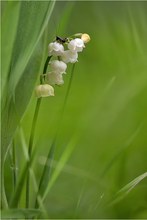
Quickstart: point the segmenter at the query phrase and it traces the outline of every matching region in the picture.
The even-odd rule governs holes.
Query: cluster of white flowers
[[[50,70],[51,71],[46,74],[44,74],[45,78],[45,84],[44,84],[37,86],[35,91],[38,98],[40,97],[53,96],[54,96],[54,89],[52,86],[56,85],[60,85],[64,84],[63,75],[64,74],[66,74],[67,64],[68,63],[74,63],[78,61],[78,52],[81,52],[85,47],[85,43],[89,42],[90,38],[88,34],[78,34],[74,35],[74,38],[70,38],[62,39],[58,37],[57,37],[56,41],[53,42],[48,45],[48,51],[49,57],[57,58],[49,62]],[[67,49],[65,51],[64,44]]]

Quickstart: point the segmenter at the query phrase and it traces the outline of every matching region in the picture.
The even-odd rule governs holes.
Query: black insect
[[[58,36],[56,36],[56,41],[61,44],[63,44],[67,42],[68,42],[68,38],[62,38]]]

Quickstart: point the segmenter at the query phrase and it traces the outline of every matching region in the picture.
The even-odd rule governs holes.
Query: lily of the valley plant
[[[36,96],[39,98],[41,97],[54,96],[54,90],[53,86],[57,85],[60,86],[64,84],[63,76],[66,74],[67,64],[70,63],[74,63],[78,61],[78,53],[82,51],[84,47],[85,49],[85,44],[90,41],[90,36],[87,34],[83,34],[79,33],[81,34],[76,34],[71,37],[62,39],[63,38],[57,37],[56,36],[56,40],[50,43],[48,46],[49,63],[48,64],[51,70],[47,73],[43,73],[40,77],[41,77],[40,83],[41,81],[41,85],[38,85],[35,89]]]
[[[28,150],[29,158],[31,158],[35,129],[40,105],[42,97],[54,96],[54,87],[55,85],[60,86],[64,84],[63,76],[66,74],[67,64],[69,63],[73,63],[73,64],[78,61],[78,53],[82,51],[84,47],[85,49],[85,44],[90,41],[90,38],[88,34],[76,34],[72,36],[71,37],[62,39],[63,38],[57,37],[56,36],[56,40],[52,42],[48,45],[48,56],[44,65],[43,73],[40,76],[40,85],[39,85],[35,88],[35,92],[37,99],[38,97],[34,115],[30,137]],[[44,180],[47,178],[46,175],[46,168],[44,168],[38,190],[37,195],[36,205],[35,206],[36,208],[40,206],[38,202],[38,198],[40,195],[40,198],[45,198]],[[26,207],[27,209],[30,205],[30,174],[28,171],[26,186]],[[50,158],[50,152],[52,152],[52,146],[48,155],[46,163]],[[69,90],[68,88],[67,93],[68,95]],[[66,94],[66,98],[67,100],[67,96]],[[49,73],[48,71],[49,68]]]

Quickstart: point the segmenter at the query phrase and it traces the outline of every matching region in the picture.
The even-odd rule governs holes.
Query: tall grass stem
[[[16,157],[15,145],[15,141],[13,138],[12,147],[12,152],[10,153],[11,159],[12,174],[13,184],[13,190],[15,191],[16,184],[17,178],[17,172]]]

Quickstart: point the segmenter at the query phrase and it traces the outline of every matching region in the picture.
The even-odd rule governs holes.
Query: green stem
[[[35,131],[36,125],[37,120],[40,106],[41,102],[41,98],[38,98],[37,101],[35,110],[32,124],[31,133],[30,132],[29,147],[28,149],[29,161],[31,157],[33,144]],[[26,186],[26,208],[30,207],[29,206],[29,202],[30,188],[30,174],[28,171]]]
[[[15,142],[13,138],[12,149],[12,171],[13,185],[14,191],[15,191],[17,176],[17,172],[16,159],[15,144]]]
[[[40,205],[38,201],[39,197],[41,199],[43,198],[46,187],[46,183],[49,182],[51,174],[52,161],[53,161],[55,149],[56,147],[56,143],[58,135],[61,125],[64,114],[64,112],[66,105],[70,90],[72,82],[74,70],[75,69],[75,65],[74,63],[71,72],[68,86],[64,100],[63,105],[61,112],[57,129],[53,140],[48,154],[44,168],[42,174],[39,185],[37,196],[36,200],[35,207],[36,208],[40,207]]]
[[[31,158],[33,145],[35,133],[37,120],[38,118],[39,111],[42,98],[38,98],[37,101],[36,105],[33,119],[32,124],[30,136],[29,143],[28,151],[29,161]],[[30,174],[28,170],[26,185],[26,208],[30,207],[29,206],[30,189]],[[51,56],[48,56],[44,65],[43,72],[44,75],[47,71],[48,64],[51,58]],[[41,76],[40,79],[40,83],[42,84],[43,82]],[[29,163],[28,164],[29,166]]]

